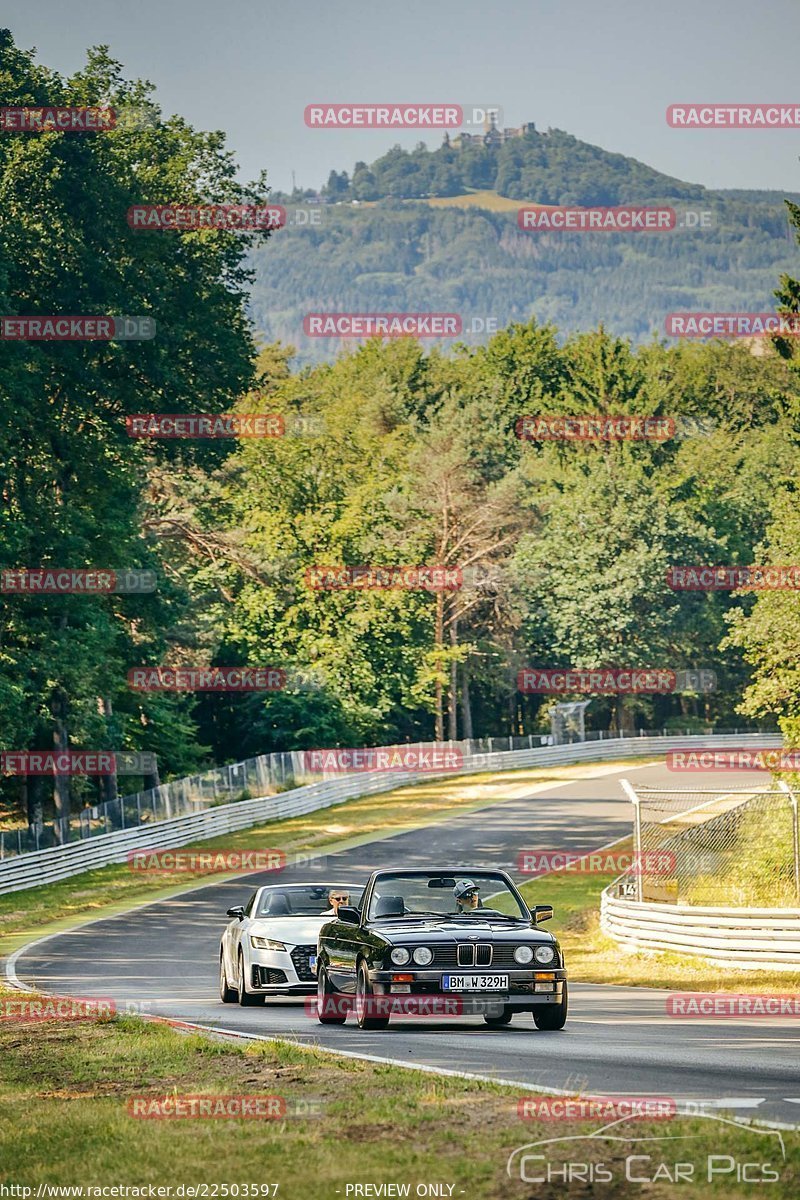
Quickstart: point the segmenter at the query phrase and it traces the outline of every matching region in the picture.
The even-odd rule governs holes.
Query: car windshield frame
[[[513,882],[500,871],[434,871],[410,870],[380,873],[374,877],[369,888],[362,916],[364,923],[409,920],[469,920],[482,917],[527,922],[531,920],[529,911]],[[429,888],[425,884],[421,890],[425,890],[429,896],[447,895],[449,907],[439,912],[429,908],[424,910],[406,912],[402,914],[376,914],[374,910],[379,888],[382,896],[397,894],[392,892],[392,881],[428,880],[433,879],[451,880],[468,879],[473,880],[479,888],[483,906],[474,910],[458,911],[452,888]],[[509,913],[494,909],[490,902],[492,897],[503,893],[515,903],[516,911]]]
[[[328,898],[331,892],[348,892],[351,905],[360,903],[363,896],[363,885],[352,887],[345,885],[308,883],[299,885],[272,885],[262,890],[256,909],[251,915],[252,920],[293,919],[311,919],[329,914],[332,906]],[[290,897],[311,892],[322,892],[320,899],[321,907],[319,911],[292,911],[285,913],[263,911],[262,907],[268,895],[281,894]]]

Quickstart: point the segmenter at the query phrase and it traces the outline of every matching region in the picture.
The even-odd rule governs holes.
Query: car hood
[[[329,916],[314,916],[290,917],[266,917],[253,920],[249,932],[254,935],[266,937],[281,941],[290,945],[307,944],[316,944],[320,928],[330,920]]]
[[[371,922],[370,929],[381,937],[394,944],[417,942],[422,938],[431,943],[446,943],[469,942],[477,936],[478,940],[507,941],[517,943],[524,941],[547,943],[555,941],[554,935],[522,922],[512,925],[503,920],[479,919],[467,921],[451,920],[446,917],[421,920]]]

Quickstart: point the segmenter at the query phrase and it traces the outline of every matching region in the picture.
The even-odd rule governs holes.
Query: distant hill
[[[487,147],[479,141],[406,151],[396,146],[372,164],[358,163],[351,174],[332,172],[320,197],[306,191],[273,198],[289,206],[314,200],[319,224],[282,229],[251,255],[256,275],[250,309],[257,328],[267,338],[297,345],[301,364],[334,357],[342,342],[305,337],[302,318],[308,311],[433,311],[462,313],[466,324],[492,319],[498,327],[532,316],[555,323],[563,335],[604,323],[609,330],[638,342],[663,333],[664,315],[674,309],[773,309],[773,290],[782,271],[798,271],[798,251],[790,234],[782,193],[760,190],[713,191],[672,178],[636,160],[592,146],[556,129],[541,133],[528,126],[526,133]],[[624,204],[670,204],[681,215],[688,211],[710,213],[711,227],[656,233],[550,233],[521,231],[515,213],[522,202],[545,205],[614,206]],[[466,335],[464,341],[485,341],[485,334]]]

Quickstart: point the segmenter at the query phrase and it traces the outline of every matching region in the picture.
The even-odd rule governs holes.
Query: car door
[[[336,989],[345,992],[355,991],[355,964],[361,940],[360,927],[343,921],[334,920],[325,936],[320,938],[320,948],[326,956],[328,977]]]

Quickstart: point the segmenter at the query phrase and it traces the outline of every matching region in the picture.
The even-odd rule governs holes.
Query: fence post
[[[262,754],[255,758],[257,781],[257,791],[260,796],[265,796],[269,794],[270,786],[270,779],[267,762]]]
[[[794,867],[794,878],[796,899],[800,904],[800,829],[798,823],[798,799],[795,793],[785,781],[779,780],[779,787],[788,795],[792,808],[793,857]]]
[[[641,833],[641,817],[640,800],[633,787],[627,779],[623,779],[619,782],[627,795],[634,808],[634,858],[637,902],[642,902],[643,898],[642,873]]]

